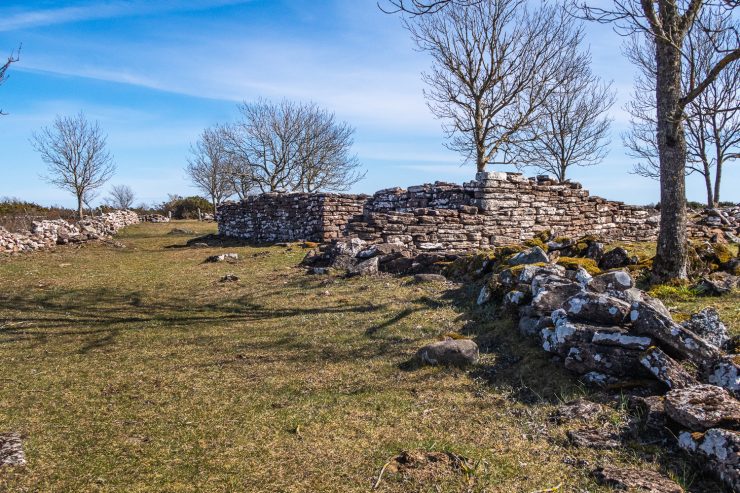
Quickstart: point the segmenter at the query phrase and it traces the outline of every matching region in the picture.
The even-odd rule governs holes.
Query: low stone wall
[[[591,235],[607,240],[646,241],[656,240],[659,223],[659,211],[592,196],[577,183],[559,183],[546,177],[526,178],[519,173],[478,173],[475,180],[462,185],[438,182],[404,189],[396,188],[378,191],[372,196],[320,194],[263,194],[239,203],[228,203],[220,207],[218,218],[220,234],[261,242],[290,241],[302,239],[322,242],[342,237],[359,238],[370,243],[400,244],[411,250],[461,252],[519,243],[532,238],[540,231],[549,230],[560,236],[575,238]],[[740,232],[733,210],[724,211],[710,210],[691,218],[689,231],[693,238],[712,238],[719,234],[734,242]]]
[[[632,241],[644,241],[656,238],[659,219],[657,212],[592,196],[577,183],[559,184],[548,179],[528,179],[517,173],[479,173],[476,180],[462,185],[438,183],[403,189],[391,189],[379,191],[367,202],[363,218],[349,225],[350,235],[372,242],[383,243],[401,243],[412,249],[425,250],[466,251],[519,242],[532,238],[541,230],[551,230],[562,236],[578,237],[590,234],[604,238]]]
[[[77,243],[107,238],[115,234],[123,227],[140,222],[138,215],[132,211],[124,210],[104,214],[100,216],[89,216],[78,222],[73,224],[61,219],[55,220],[34,221],[31,231],[27,233],[11,233],[0,227],[0,253],[10,253],[29,252],[44,249],[48,249],[60,244]]]
[[[228,202],[220,206],[217,213],[219,231],[221,235],[240,238],[259,243],[283,241],[308,240],[322,242],[342,237],[346,234],[346,224],[363,214],[363,207],[369,196],[361,195],[290,193],[268,193],[248,198],[240,202]]]

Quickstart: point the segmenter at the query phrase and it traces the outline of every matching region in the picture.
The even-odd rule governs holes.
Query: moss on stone
[[[595,261],[595,260],[587,258],[565,257],[560,257],[556,263],[568,269],[575,269],[580,266],[584,268],[589,274],[593,275],[597,275],[602,272],[599,268]]]
[[[548,250],[546,243],[539,238],[536,237],[525,241],[524,244],[525,245],[529,247],[539,247],[543,249],[543,250],[547,252]]]

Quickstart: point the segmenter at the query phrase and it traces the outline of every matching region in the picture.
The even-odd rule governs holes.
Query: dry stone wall
[[[256,196],[252,196],[241,202],[228,202],[220,206],[217,213],[218,228],[221,235],[240,238],[259,243],[283,241],[308,240],[322,242],[342,237],[346,234],[347,223],[362,215],[368,196],[364,195],[331,194],[323,193],[266,193]]]
[[[24,233],[11,233],[0,227],[0,254],[4,253],[8,254],[34,251],[52,248],[58,244],[76,243],[107,238],[115,234],[123,227],[140,222],[138,215],[132,211],[124,210],[104,214],[100,216],[89,216],[78,222],[73,224],[61,219],[55,220],[34,221],[31,231]]]
[[[557,183],[544,177],[528,179],[517,173],[478,173],[476,180],[462,185],[438,182],[404,189],[397,188],[382,190],[371,196],[320,194],[263,194],[239,203],[231,203],[221,206],[218,216],[219,232],[224,235],[243,238],[258,242],[285,241],[304,239],[326,241],[341,237],[356,237],[372,243],[392,243],[423,251],[467,251],[520,242],[531,238],[541,230],[552,230],[558,235],[576,237],[590,234],[605,238],[632,241],[652,240],[657,236],[658,214],[654,211],[592,196],[577,183]]]

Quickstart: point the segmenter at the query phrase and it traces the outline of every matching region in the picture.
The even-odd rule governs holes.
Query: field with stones
[[[185,247],[187,239],[216,230],[211,223],[179,222],[130,226],[118,234],[116,243],[88,243],[0,259],[0,357],[5,367],[0,388],[0,429],[20,433],[27,462],[24,467],[0,468],[0,491],[192,492],[241,491],[605,492],[613,490],[596,482],[590,471],[602,465],[634,467],[672,479],[688,491],[722,491],[722,485],[699,473],[698,460],[640,438],[639,430],[620,447],[605,450],[573,446],[566,433],[587,424],[605,430],[625,428],[632,421],[626,396],[585,386],[491,306],[475,304],[481,285],[474,282],[420,281],[408,276],[353,277],[308,274],[299,266],[307,247],[297,242],[281,246]],[[419,367],[413,361],[417,348],[447,335],[474,338],[481,350],[480,362],[467,368]],[[740,296],[699,297],[686,288],[654,287],[678,320],[705,306],[715,306],[732,334],[740,333]],[[584,413],[587,423],[563,411],[562,404],[582,397],[606,405],[594,413]],[[237,252],[237,262],[205,263],[207,256]],[[637,253],[651,248],[644,244],[626,246]],[[170,235],[174,227],[191,233]],[[230,273],[240,280],[221,282]]]

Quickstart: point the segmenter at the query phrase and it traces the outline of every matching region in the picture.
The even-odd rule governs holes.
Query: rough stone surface
[[[622,446],[621,436],[619,434],[602,427],[589,427],[577,430],[570,430],[566,432],[568,438],[572,445],[578,447],[585,447],[599,449],[616,449]]]
[[[639,361],[656,379],[662,382],[671,389],[680,388],[696,384],[696,379],[691,375],[677,362],[671,358],[660,349],[656,347],[651,347],[640,356]]]
[[[654,431],[663,431],[667,423],[667,414],[665,410],[665,396],[649,396],[645,397],[637,396],[631,396],[629,400],[629,405],[631,409],[636,410],[641,417],[645,427]]]
[[[374,257],[369,259],[352,266],[348,270],[348,274],[351,276],[364,276],[375,275],[379,273],[379,257]]]
[[[621,247],[617,247],[605,253],[604,253],[599,262],[599,268],[606,270],[624,267],[630,264],[630,257],[627,251]]]
[[[513,266],[530,264],[545,263],[549,262],[549,258],[546,252],[541,247],[534,247],[530,249],[519,253],[508,260],[508,263]]]
[[[579,420],[583,420],[587,421],[595,418],[599,415],[605,412],[606,409],[603,405],[583,399],[578,399],[559,406],[555,412],[551,417],[554,422],[561,423]]]
[[[618,270],[595,276],[588,284],[591,289],[597,292],[604,293],[616,290],[617,291],[624,291],[634,287],[634,281],[628,272],[624,270]]]
[[[22,466],[26,465],[26,459],[22,444],[21,436],[17,433],[4,433],[0,435],[0,467],[5,466]]]
[[[728,293],[734,289],[740,289],[740,276],[733,275],[726,272],[716,272],[704,277],[697,283],[696,288],[704,294],[713,295],[723,295]]]
[[[602,346],[588,343],[584,343],[570,348],[564,363],[565,368],[580,374],[584,374],[593,371],[616,377],[632,377],[641,373],[639,361],[640,355],[639,351],[607,346]]]
[[[619,325],[625,320],[630,312],[630,305],[623,301],[603,294],[599,294],[588,292],[577,294],[566,301],[563,306],[569,317],[578,320],[591,323],[609,325]]]
[[[671,419],[693,431],[702,431],[719,426],[737,427],[740,423],[740,403],[724,389],[716,386],[705,384],[701,384],[669,391],[665,398],[665,408],[668,415]]]
[[[691,331],[701,337],[706,341],[718,347],[723,347],[730,339],[727,329],[720,319],[719,314],[714,308],[709,307],[704,309],[699,312],[692,315],[690,319],[680,324],[685,328]]]
[[[636,493],[640,492],[645,493],[684,493],[683,488],[670,479],[654,471],[631,468],[621,468],[605,466],[592,471],[592,474],[600,484],[612,487],[621,490],[628,490]]]
[[[706,433],[694,432],[682,432],[677,439],[680,447],[690,452],[702,455],[708,461],[705,465],[706,469],[713,473],[727,485],[733,491],[740,491],[740,432],[721,429],[710,429]]]
[[[719,349],[687,329],[675,323],[670,317],[660,312],[649,304],[642,302],[637,302],[632,305],[630,316],[633,327],[637,333],[652,337],[668,347],[674,352],[692,360],[699,365],[719,357],[720,353]]]
[[[432,365],[465,366],[477,363],[479,356],[479,350],[477,345],[474,341],[467,339],[447,339],[447,340],[436,342],[423,347],[417,352],[417,359],[421,364]]]
[[[728,355],[720,358],[705,366],[704,370],[707,382],[714,385],[721,387],[731,392],[736,398],[740,398],[740,355]]]

